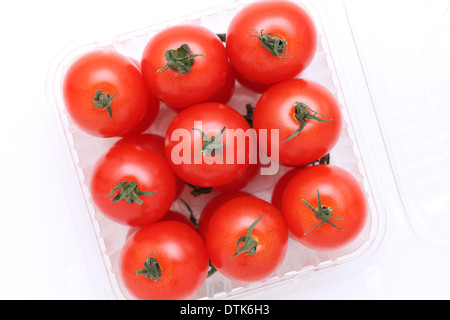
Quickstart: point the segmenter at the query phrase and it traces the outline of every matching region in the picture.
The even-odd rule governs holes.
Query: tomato
[[[254,151],[253,144],[254,138],[252,132],[246,137],[241,138],[250,128],[244,117],[231,107],[220,103],[209,102],[192,106],[181,111],[172,121],[167,130],[165,140],[165,153],[169,163],[176,174],[184,181],[192,185],[200,187],[214,187],[226,184],[237,178],[245,171],[249,164]],[[234,131],[239,134],[234,135]]]
[[[229,25],[226,37],[226,48],[228,56],[233,67],[242,77],[254,82],[266,84],[275,83],[292,78],[303,71],[312,61],[316,51],[317,43],[317,32],[312,18],[302,6],[290,1],[259,1],[246,6],[236,13]]]
[[[259,163],[250,163],[246,170],[238,177],[232,181],[224,185],[218,186],[217,189],[224,192],[233,192],[238,191],[244,188],[258,175],[260,168],[260,167]]]
[[[282,212],[289,229],[293,238],[308,247],[317,250],[330,250],[340,248],[350,243],[360,234],[366,222],[368,215],[368,206],[367,199],[360,183],[347,171],[335,165],[322,165],[304,167],[297,171],[286,187],[282,199]]]
[[[258,135],[262,129],[267,130],[267,141],[259,145],[267,150],[269,156],[276,157],[277,153],[272,156],[271,151],[274,146],[271,142],[273,134],[278,134],[278,141],[274,138],[279,148],[279,162],[288,166],[302,166],[317,160],[328,154],[338,141],[342,128],[342,116],[338,102],[331,92],[325,87],[314,81],[302,79],[290,79],[272,86],[262,94],[255,107],[253,117],[253,125]]]
[[[142,300],[175,300],[188,299],[200,289],[206,279],[209,266],[209,260],[203,240],[197,232],[183,223],[176,221],[161,221],[141,228],[133,233],[126,241],[121,251],[119,261],[120,276],[126,288],[134,298]]]
[[[292,168],[281,176],[278,180],[275,186],[272,191],[271,202],[281,213],[282,211],[282,198],[286,187],[290,181],[293,176],[301,169],[299,168]]]
[[[251,194],[247,192],[241,191],[234,192],[228,192],[222,193],[218,195],[213,198],[207,203],[203,209],[198,222],[198,230],[203,239],[206,240],[206,236],[210,220],[216,210],[223,204],[229,200],[237,197],[244,196],[251,196]]]
[[[155,150],[165,158],[164,137],[156,134],[150,133],[141,133],[143,134],[130,135],[122,138],[115,143],[116,146],[121,144],[128,143],[136,144],[142,147],[149,148]],[[176,193],[175,198],[179,197],[183,191],[185,187],[185,183],[175,175],[176,185]]]
[[[260,281],[270,276],[277,270],[284,260],[288,245],[288,230],[281,214],[275,207],[266,201],[252,196],[245,196],[231,199],[220,206],[213,215],[210,221],[206,238],[206,246],[211,262],[220,273],[233,280],[248,282]]]
[[[229,71],[229,63],[224,46],[216,34],[204,27],[198,25],[180,24],[163,29],[151,38],[144,49],[141,60],[142,73],[149,88],[157,98],[168,105],[179,107],[184,107],[204,102],[219,92],[224,85]]]
[[[145,119],[143,127],[147,127],[155,120],[159,110],[159,101],[150,93],[138,68],[131,59],[113,50],[98,49],[84,54],[76,59],[69,67],[64,76],[62,88],[63,96],[67,112],[75,125],[85,132],[93,136],[106,137],[125,136]]]
[[[190,227],[194,230],[197,231],[197,229],[193,222],[185,215],[182,213],[177,211],[171,210],[169,210],[159,221],[177,221],[185,224]]]
[[[94,166],[90,184],[90,190],[95,205],[105,216],[114,221],[128,226],[141,226],[157,221],[165,215],[174,201],[176,190],[176,183],[174,175],[165,158],[155,150],[140,147],[137,145],[124,143],[120,145],[114,146],[99,158]]]
[[[235,76],[230,64],[228,69],[227,74],[224,85],[222,87],[219,91],[206,101],[207,102],[219,102],[225,104],[229,102],[233,95],[235,88]],[[180,111],[180,108],[174,108],[177,109]]]
[[[155,121],[159,113],[160,107],[160,101],[155,97],[151,94],[149,94],[149,103],[147,109],[147,110],[138,124],[124,136],[127,136],[134,135],[142,133],[148,129],[149,129],[152,124],[156,122]]]
[[[271,83],[265,84],[267,83],[260,83],[252,81],[249,80],[240,75],[238,72],[234,71],[234,74],[235,78],[243,87],[260,94],[267,90],[272,84]]]

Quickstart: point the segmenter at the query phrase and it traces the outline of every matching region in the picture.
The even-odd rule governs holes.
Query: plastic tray
[[[413,227],[427,239],[429,228],[434,228],[433,240],[448,247],[449,243],[448,231],[450,215],[443,202],[445,194],[450,195],[449,181],[450,170],[440,165],[449,159],[450,131],[444,124],[449,118],[449,94],[431,86],[444,79],[449,87],[448,73],[432,74],[436,79],[429,80],[427,88],[432,94],[444,94],[443,100],[431,99],[431,106],[441,113],[431,113],[426,119],[409,115],[413,111],[429,108],[409,96],[423,83],[410,78],[409,74],[389,74],[389,54],[370,55],[372,49],[376,50],[376,42],[358,36],[357,30],[363,30],[365,19],[370,18],[370,11],[357,1],[331,0],[309,1],[298,1],[310,12],[316,24],[321,39],[313,62],[301,76],[321,83],[333,92],[340,103],[345,123],[340,140],[331,153],[331,163],[347,169],[361,182],[367,195],[370,209],[369,219],[361,235],[352,243],[343,249],[324,252],[313,251],[291,240],[285,261],[276,273],[264,281],[248,284],[232,281],[217,273],[210,277],[193,299],[223,299],[244,297],[255,292],[264,292],[270,298],[270,287],[293,283],[306,283],[344,268],[354,269],[382,250],[386,236],[392,231],[388,221],[392,212],[401,212]],[[92,269],[93,278],[102,285],[101,294],[113,299],[132,299],[123,286],[118,275],[118,256],[130,228],[111,222],[95,209],[89,193],[89,184],[92,168],[97,158],[115,142],[117,138],[106,139],[89,136],[72,124],[66,113],[61,93],[62,78],[66,69],[77,56],[98,47],[113,48],[124,54],[139,60],[146,43],[159,30],[166,26],[181,23],[202,24],[217,33],[225,33],[229,22],[235,13],[249,1],[236,1],[224,7],[209,9],[191,16],[120,35],[113,39],[79,45],[63,50],[50,68],[46,85],[47,102],[56,125],[54,137],[62,148],[59,157],[69,203]],[[244,189],[270,202],[271,191],[278,178],[290,168],[282,167],[277,175],[260,177]],[[259,96],[237,84],[235,93],[229,105],[244,113],[246,103],[255,104]],[[161,103],[161,113],[148,132],[163,134],[175,113]],[[198,217],[203,207],[217,192],[193,198],[187,187],[181,197],[189,203]],[[385,81],[398,81],[397,76],[410,82],[400,84],[396,92],[384,92],[382,86]],[[390,30],[373,30],[374,39],[395,42]],[[421,20],[425,14],[420,6],[428,5],[426,0],[417,0],[403,5],[416,8]],[[422,166],[429,165],[437,166],[434,175],[425,177],[417,176]],[[419,125],[429,126],[440,140],[435,142],[436,135],[425,136],[416,132]],[[435,154],[439,143],[447,143],[447,152]],[[409,63],[423,57],[423,52],[412,52]],[[176,201],[172,207],[187,214],[183,203]],[[428,72],[427,63],[434,63],[426,60],[416,72]],[[368,13],[366,17],[351,15],[355,9]],[[425,148],[426,153],[412,154],[417,148]],[[407,138],[400,151],[397,143]],[[409,97],[410,105],[401,99],[405,96]],[[396,108],[397,100],[402,100],[401,107]],[[436,46],[442,40],[435,35]],[[447,36],[447,60],[450,55]],[[421,34],[425,45],[427,34]],[[447,109],[440,102],[447,100]],[[422,81],[425,75],[416,74]],[[433,223],[439,218],[439,224]]]

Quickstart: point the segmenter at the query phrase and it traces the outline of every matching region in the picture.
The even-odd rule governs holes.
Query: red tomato
[[[145,133],[143,134],[139,134],[127,136],[117,141],[114,145],[118,145],[126,143],[130,143],[139,145],[143,147],[152,149],[156,151],[160,154],[165,158],[164,137],[156,134],[150,133]],[[179,178],[175,174],[176,184],[176,193],[175,198],[179,197],[183,191],[185,187],[185,183]]]
[[[197,231],[197,229],[193,222],[185,215],[182,213],[177,211],[171,210],[170,210],[158,221],[177,221],[185,224]]]
[[[204,27],[197,25],[180,24],[166,28],[153,36],[145,47],[141,61],[142,73],[149,88],[158,99],[171,106],[184,107],[204,102],[219,92],[224,85],[228,74],[229,64],[224,46],[216,34]]]
[[[292,1],[259,1],[248,5],[242,9],[233,17],[228,28],[226,38],[226,47],[228,56],[233,67],[241,76],[251,81],[259,83],[276,83],[293,77],[302,72],[311,62],[315,54],[317,45],[317,34],[313,20],[304,8]]]
[[[251,194],[246,192],[240,191],[234,192],[228,192],[222,193],[216,196],[207,203],[203,209],[198,222],[198,230],[203,239],[206,240],[206,236],[210,220],[215,211],[223,204],[229,200],[237,197],[244,196],[251,196]]]
[[[235,76],[230,64],[229,65],[229,66],[227,74],[224,85],[222,87],[218,92],[206,101],[207,102],[219,102],[225,104],[227,104],[233,95],[235,88]],[[177,109],[181,109],[179,108],[174,108]]]
[[[219,207],[211,218],[207,232],[206,245],[211,262],[220,273],[233,280],[248,282],[260,281],[272,275],[282,263],[286,254],[288,245],[288,230],[281,214],[273,205],[261,199],[251,196],[231,199]]]
[[[145,125],[149,125],[154,121],[159,110],[159,102],[149,91],[140,72],[134,62],[129,58],[111,50],[95,50],[78,57],[69,67],[64,76],[62,89],[64,100],[68,114],[75,124],[82,130],[91,135],[102,137],[124,136],[140,124],[145,114]]]
[[[316,165],[299,169],[286,186],[282,199],[282,212],[293,238],[309,248],[320,250],[331,250],[345,246],[355,239],[361,232],[366,222],[368,214],[368,206],[366,197],[361,185],[348,171],[333,165]]]
[[[252,81],[249,80],[240,75],[238,72],[234,71],[235,78],[243,87],[260,94],[267,90],[272,84],[271,83],[267,84],[263,83],[259,83]]]
[[[150,128],[150,127],[155,121],[159,113],[160,107],[160,103],[158,99],[151,94],[149,94],[150,99],[149,104],[147,108],[147,110],[141,120],[132,130],[128,132],[125,136],[134,135],[142,133],[145,131]]]
[[[247,168],[239,177],[228,183],[224,185],[220,186],[217,187],[218,190],[225,192],[235,192],[240,190],[244,188],[258,175],[260,168],[259,162],[254,164],[252,162]]]
[[[188,299],[200,289],[206,279],[209,266],[209,261],[204,242],[197,232],[190,227],[178,221],[161,221],[141,228],[133,233],[126,241],[122,249],[119,260],[120,274],[122,280],[129,293],[137,299],[144,300],[175,300]]]
[[[177,221],[185,224],[197,231],[197,229],[193,222],[185,215],[182,213],[177,211],[171,210],[169,210],[162,218],[157,221]],[[133,233],[137,230],[138,230],[142,227],[132,227],[128,230],[127,234],[126,238],[127,238]]]
[[[273,190],[272,191],[271,203],[281,212],[282,212],[282,199],[284,192],[285,189],[287,185],[290,181],[293,176],[297,173],[300,168],[293,168],[288,171],[281,176],[277,182]]]
[[[241,175],[249,165],[251,159],[250,155],[254,152],[253,147],[254,138],[251,133],[244,141],[237,136],[233,136],[233,130],[240,130],[244,135],[250,128],[244,117],[231,107],[223,104],[210,102],[192,106],[180,112],[171,122],[166,133],[165,148],[166,157],[174,172],[184,181],[197,187],[215,187],[229,183]]]
[[[290,79],[274,85],[262,94],[255,107],[253,117],[253,125],[258,135],[262,129],[268,130],[267,137],[267,144],[259,144],[263,147],[267,146],[268,155],[273,156],[270,151],[273,147],[271,143],[272,135],[278,132],[279,162],[288,166],[302,166],[317,160],[328,154],[336,144],[340,136],[342,128],[342,117],[338,102],[329,90],[320,84],[310,80],[298,79]]]
[[[122,144],[113,147],[98,159],[94,167],[90,184],[91,194],[95,205],[104,215],[112,220],[125,225],[134,226],[141,226],[157,221],[165,215],[174,201],[176,189],[175,177],[165,158],[156,151],[151,149],[143,148],[133,144]]]

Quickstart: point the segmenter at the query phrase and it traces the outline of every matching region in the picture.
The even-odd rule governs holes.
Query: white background
[[[2,45],[0,51],[0,156],[1,162],[0,179],[0,299],[97,299],[102,298],[98,284],[89,277],[88,266],[79,237],[83,235],[73,225],[62,186],[65,182],[58,173],[57,153],[49,139],[45,115],[42,111],[43,94],[48,67],[58,53],[71,43],[82,40],[101,40],[214,6],[229,3],[225,0],[163,1],[116,0],[38,1],[0,1],[0,37]],[[270,295],[257,294],[253,298],[315,299],[450,299],[450,261],[448,247],[444,249],[422,242],[400,216],[390,221],[396,224],[396,232],[387,238],[381,253],[375,257],[361,269],[302,286],[294,285],[273,290]]]

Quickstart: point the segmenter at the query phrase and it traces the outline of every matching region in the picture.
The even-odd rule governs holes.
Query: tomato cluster
[[[342,247],[355,239],[362,230],[368,213],[366,197],[358,181],[342,168],[327,163],[315,164],[318,159],[325,159],[338,141],[342,128],[342,118],[339,105],[334,96],[321,84],[298,77],[314,59],[318,38],[314,21],[303,7],[294,2],[269,0],[252,3],[239,10],[232,19],[225,35],[218,35],[199,25],[185,23],[164,28],[151,37],[143,50],[141,60],[137,61],[112,50],[97,49],[76,59],[66,71],[62,88],[68,114],[80,129],[91,135],[104,138],[120,137],[96,162],[90,180],[90,190],[93,202],[100,212],[113,221],[130,227],[130,233],[121,251],[120,262],[120,277],[128,291],[137,299],[185,299],[190,297],[203,285],[212,269],[231,279],[246,282],[260,281],[272,275],[283,262],[287,252],[289,236],[314,250],[330,250]],[[260,158],[264,155],[292,169],[279,179],[269,203],[241,189],[262,172]],[[217,189],[221,193],[205,204],[197,222],[171,209],[175,200],[180,198],[186,184],[191,186],[195,195]],[[260,96],[255,106],[247,106],[248,114],[244,116],[228,104],[234,93],[236,82]],[[150,133],[161,106],[176,113],[163,136]]]

